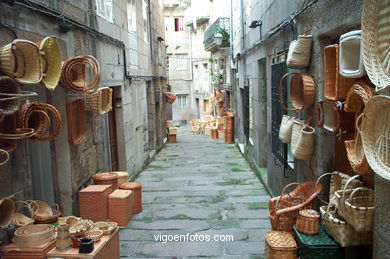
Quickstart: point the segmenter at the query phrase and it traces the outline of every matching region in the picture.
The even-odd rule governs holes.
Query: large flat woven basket
[[[361,21],[362,29],[362,54],[365,68],[370,79],[376,86],[376,92],[386,88],[390,85],[390,58],[389,45],[390,37],[389,39],[390,21],[390,5],[388,0],[364,0],[363,12]]]
[[[108,112],[112,110],[112,94],[113,90],[111,88],[107,87],[103,87],[88,95],[87,94],[86,101],[86,110],[89,111],[100,114],[103,114]]]
[[[50,90],[54,90],[58,84],[61,76],[62,62],[61,53],[59,45],[56,38],[53,36],[49,37],[45,37],[38,45],[40,50],[44,52],[44,58],[41,59],[42,69],[45,73],[45,75],[42,80],[43,85]]]

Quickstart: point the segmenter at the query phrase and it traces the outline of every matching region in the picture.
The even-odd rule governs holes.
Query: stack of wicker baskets
[[[225,143],[233,143],[234,141],[234,116],[225,116],[225,124],[226,129],[224,139]]]

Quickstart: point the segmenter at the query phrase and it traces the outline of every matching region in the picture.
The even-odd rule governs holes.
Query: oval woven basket
[[[94,180],[94,184],[99,185],[112,185],[113,190],[118,189],[118,174],[114,173],[110,173],[106,172],[107,173],[99,173],[92,176],[93,180]]]
[[[364,110],[361,125],[361,132],[360,132],[363,144],[364,153],[371,168],[385,179],[390,180],[390,107],[390,97],[388,96],[377,95],[370,99]]]
[[[102,87],[97,90],[86,97],[86,110],[89,111],[97,113],[101,115],[108,112],[112,110],[112,94],[113,90],[111,88],[107,87]]]
[[[43,224],[38,224],[36,225],[28,225],[17,229],[15,232],[14,240],[15,244],[19,245],[28,246],[36,246],[41,245],[47,243],[55,238],[55,228],[53,225]]]
[[[280,104],[283,109],[289,111],[295,111],[310,108],[313,104],[315,100],[315,87],[313,78],[311,76],[298,73],[287,73],[279,80],[279,89],[278,87]],[[289,76],[292,75],[290,86],[290,92],[291,102],[294,108],[288,108],[285,104],[283,98],[282,90],[283,84],[283,80]]]
[[[45,55],[41,59],[41,64],[42,70],[45,74],[42,80],[43,85],[50,90],[54,90],[58,84],[61,76],[62,65],[62,61],[60,48],[58,43],[56,37],[53,36],[44,38],[38,45],[40,50]]]
[[[373,88],[372,88],[367,84],[363,81],[358,81],[352,85],[347,94],[344,106],[344,110],[347,112],[355,112],[360,114],[363,110],[365,104],[376,94]]]
[[[48,204],[42,201],[36,200],[29,202],[29,205],[31,216],[37,224],[47,224],[51,223],[56,222],[61,215],[58,204],[54,204],[51,206]]]
[[[85,236],[93,240],[95,243],[100,241],[101,238],[103,234],[103,231],[101,230],[95,229],[93,230],[89,230],[84,233]]]
[[[13,200],[9,198],[4,198],[0,200],[0,228],[2,228],[6,227],[12,223],[12,219],[16,209],[15,204]]]
[[[19,82],[29,84],[39,83],[43,77],[40,60],[41,58],[41,54],[37,45],[30,41],[26,40],[16,39],[11,43],[5,46],[0,49],[0,70],[2,70],[4,74],[11,77],[16,78]]]
[[[109,235],[117,228],[118,224],[116,222],[112,222],[106,221],[108,222],[95,222],[92,226],[91,228],[93,229],[97,229],[103,231],[104,236],[105,235]]]
[[[168,92],[164,95],[166,95],[166,102],[170,104],[173,104],[176,99],[176,95],[170,92]]]
[[[19,83],[9,77],[5,76],[1,76],[0,79],[0,112],[4,115],[10,115],[14,113],[19,109],[20,103],[20,99],[18,98],[10,98],[10,95],[14,95],[14,94],[18,95],[21,92]]]
[[[97,59],[92,56],[88,55],[86,56],[78,56],[70,59],[64,62],[62,68],[61,81],[61,85],[67,89],[73,92],[78,93],[90,93],[95,91],[98,86],[100,82],[100,65]],[[87,71],[87,66],[89,66],[92,71],[91,80],[88,80]]]
[[[362,28],[362,54],[365,68],[371,81],[376,87],[376,92],[386,88],[390,85],[390,68],[389,45],[389,36],[390,24],[389,20],[390,14],[390,6],[387,0],[364,0],[361,22]]]

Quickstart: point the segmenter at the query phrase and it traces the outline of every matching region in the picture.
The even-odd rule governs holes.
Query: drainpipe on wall
[[[152,25],[151,14],[151,4],[150,0],[148,0],[148,12],[149,28],[149,36],[150,46],[150,50],[151,56],[150,54],[151,60],[151,64],[154,64],[153,45],[152,47],[153,43],[152,36],[152,28],[151,23]],[[153,68],[152,69],[153,71]]]

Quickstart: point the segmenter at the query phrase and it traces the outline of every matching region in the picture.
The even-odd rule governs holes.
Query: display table
[[[94,251],[89,254],[80,254],[77,249],[72,248],[64,251],[58,251],[55,247],[47,253],[47,258],[58,259],[62,258],[67,259],[76,259],[80,258],[87,259],[119,259],[120,255],[119,246],[119,227],[110,235],[103,235],[100,241],[94,244]]]
[[[55,247],[55,240],[54,238],[51,242],[38,246],[24,246],[13,244],[6,245],[2,246],[0,246],[0,258],[7,259],[45,259],[48,252],[49,251],[54,247]]]

